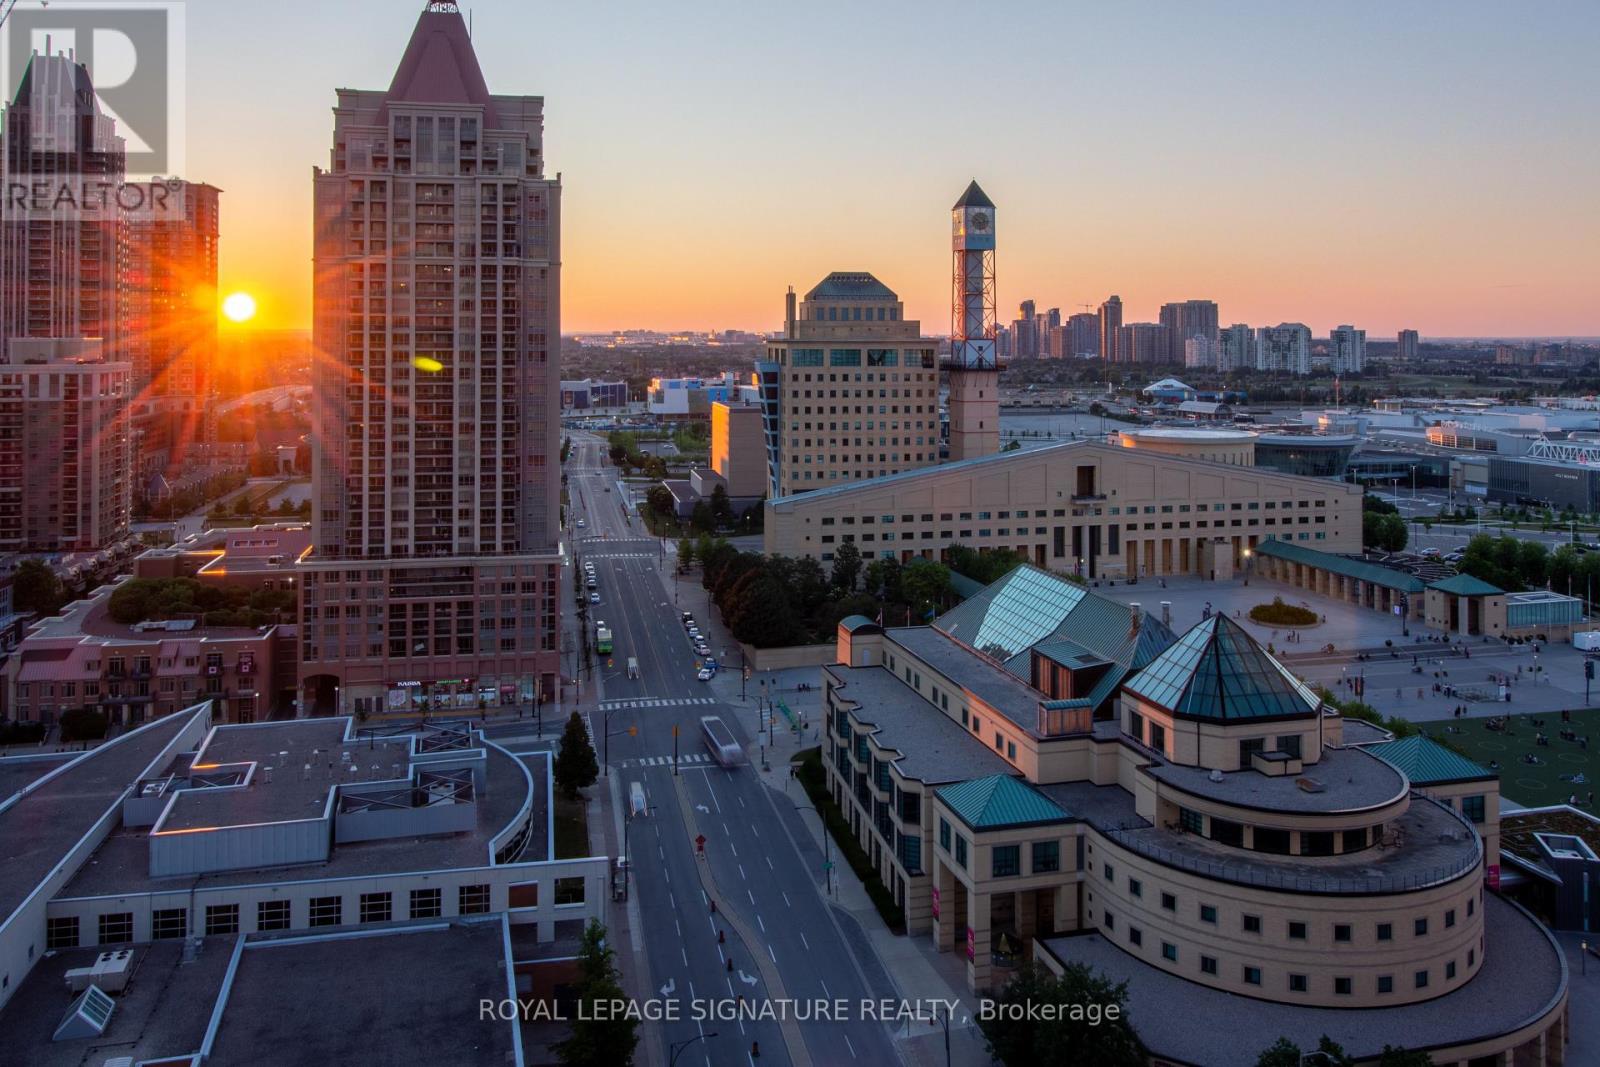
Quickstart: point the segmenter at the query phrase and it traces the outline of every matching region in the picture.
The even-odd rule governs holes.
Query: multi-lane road
[[[719,715],[751,752],[755,721],[753,706],[724,706],[696,676],[697,662],[660,568],[673,566],[676,554],[627,517],[626,498],[599,437],[577,432],[566,469],[574,519],[570,574],[581,583],[583,561],[594,561],[602,603],[590,606],[590,623],[603,618],[614,633],[615,651],[586,678],[582,701],[609,773],[601,782],[616,827],[627,818],[632,783],[641,785],[649,808],[625,826],[632,881],[628,912],[635,960],[649,975],[638,986],[676,1006],[680,1018],[644,1027],[663,1063],[678,1043],[714,1033],[683,1051],[679,1063],[750,1064],[758,1044],[761,1063],[887,1064],[899,1059],[887,1025],[860,1017],[860,1002],[895,996],[894,987],[849,916],[829,906],[823,897],[822,858],[787,797],[762,783],[762,775],[788,776],[786,766],[762,772],[758,760],[727,770],[708,758],[700,734],[701,716]],[[696,1013],[817,1012],[822,1002],[848,1004],[848,1021],[783,1023],[773,1018],[696,1019]],[[638,660],[638,678],[627,677],[627,659]]]

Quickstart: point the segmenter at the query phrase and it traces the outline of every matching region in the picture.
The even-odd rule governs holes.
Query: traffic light
[[[627,730],[629,737],[638,737],[638,727],[635,725],[630,725]]]

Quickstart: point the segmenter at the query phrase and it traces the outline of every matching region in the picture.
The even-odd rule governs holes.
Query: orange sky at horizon
[[[832,270],[868,270],[898,293],[929,335],[949,332],[949,206],[974,176],[997,203],[999,313],[1008,322],[1023,299],[1070,314],[1119,293],[1127,321],[1153,321],[1166,300],[1216,299],[1222,323],[1305,322],[1317,336],[1350,322],[1380,341],[1407,327],[1428,336],[1551,337],[1600,335],[1600,216],[1591,187],[1600,162],[1600,125],[1586,53],[1600,38],[1600,5],[1555,5],[1542,20],[1520,20],[1490,2],[1291,10],[1247,2],[1139,13],[1018,2],[996,6],[988,30],[995,40],[1137,39],[1138,49],[1088,49],[1048,68],[995,60],[977,93],[957,84],[935,58],[955,47],[947,32],[959,4],[867,9],[823,2],[809,11],[716,5],[715,34],[697,5],[677,14],[637,4],[615,25],[586,7],[530,12],[505,0],[474,5],[478,57],[492,91],[545,95],[545,158],[563,177],[563,333],[628,329],[778,329],[786,286],[803,293]],[[256,329],[310,327],[311,167],[328,161],[335,86],[385,87],[416,18],[412,6],[366,0],[315,15],[316,34],[233,0],[190,10],[189,175],[222,187],[222,290],[257,297]],[[862,31],[803,48],[807,66],[783,77],[771,42],[813,40],[817,26],[847,16]],[[1226,45],[1249,61],[1223,69],[1196,59]],[[214,47],[233,34],[251,34],[248,51]]]

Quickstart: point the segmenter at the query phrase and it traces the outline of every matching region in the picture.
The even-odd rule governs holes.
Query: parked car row
[[[684,611],[681,615],[681,620],[694,651],[704,661],[697,675],[698,680],[708,681],[714,676],[718,666],[715,659],[711,658],[711,650],[706,637],[699,629],[692,612]]]

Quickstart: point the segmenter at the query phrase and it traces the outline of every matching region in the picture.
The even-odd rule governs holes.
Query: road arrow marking
[[[754,986],[757,984],[757,978],[747,974],[740,969],[738,973],[741,980],[745,985]]]
[[[669,977],[669,981],[659,990],[663,998],[670,998],[675,990],[675,980]]]
[[[709,813],[709,808],[702,804],[696,804],[696,810],[703,813]]]

